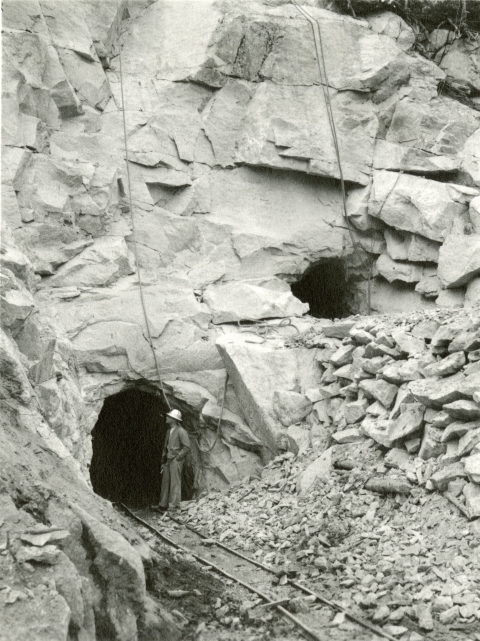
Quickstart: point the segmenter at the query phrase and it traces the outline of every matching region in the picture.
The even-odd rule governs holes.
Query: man
[[[162,457],[163,474],[161,492],[160,502],[158,507],[163,510],[179,508],[181,499],[181,479],[184,460],[187,454],[190,450],[190,441],[187,432],[182,426],[182,416],[179,410],[173,409],[166,416],[166,420],[167,424],[170,428],[166,436]]]

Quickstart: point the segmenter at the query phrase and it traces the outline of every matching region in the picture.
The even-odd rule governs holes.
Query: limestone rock
[[[477,484],[471,483],[467,483],[463,489],[463,494],[465,498],[467,508],[472,518],[475,517],[480,517],[480,488]]]
[[[480,443],[480,428],[478,429],[472,429],[467,431],[466,434],[461,437],[458,444],[458,455],[462,457],[470,453],[477,444]]]
[[[423,371],[427,377],[440,376],[447,376],[452,375],[459,371],[466,363],[466,359],[463,352],[456,352],[437,362],[426,366]]]
[[[442,441],[446,442],[452,439],[459,438],[463,437],[467,432],[471,430],[475,430],[480,427],[480,422],[473,421],[471,422],[458,422],[456,421],[449,424],[445,429],[442,436]]]
[[[248,164],[298,170],[329,177],[339,177],[337,164],[325,106],[320,87],[264,82],[257,89],[247,109],[243,131],[239,139],[236,161]],[[347,180],[364,185],[368,183],[370,172],[368,159],[373,157],[373,141],[378,125],[374,108],[358,94],[342,92],[332,92],[332,107],[339,116],[337,122],[346,122],[351,118],[354,124],[338,134],[344,175]]]
[[[32,640],[48,639],[52,641],[65,641],[68,637],[68,633],[71,617],[71,611],[65,600],[55,588],[49,591],[43,586],[37,586],[31,590],[31,598],[26,598],[27,594],[20,593],[25,597],[10,603],[6,602],[7,592],[3,591],[1,596],[2,602],[2,633],[7,632],[9,641],[20,641],[27,638]]]
[[[31,399],[32,390],[22,363],[20,354],[16,345],[12,342],[0,327],[0,367],[2,374],[0,388],[0,396],[5,399],[9,397],[20,400],[21,402],[26,403]]]
[[[442,284],[435,272],[425,276],[417,283],[415,287],[415,291],[419,293],[426,298],[431,298],[433,299],[438,298],[442,288]]]
[[[406,262],[395,261],[387,254],[382,254],[378,259],[376,263],[376,267],[380,275],[384,277],[387,281],[391,282],[399,280],[409,283],[417,283],[428,274],[422,266],[416,265]]]
[[[341,367],[348,364],[352,362],[354,353],[356,348],[354,345],[345,345],[341,347],[331,356],[330,361],[335,367]]]
[[[352,427],[347,429],[338,431],[332,435],[334,441],[339,444],[353,443],[363,441],[364,437],[359,428]]]
[[[465,39],[456,40],[448,48],[439,65],[446,73],[450,77],[454,78],[458,82],[464,83],[472,89],[476,90],[480,90],[480,80],[478,70],[478,55],[479,57],[478,43]]]
[[[379,401],[388,409],[392,407],[398,390],[397,386],[391,384],[379,379],[375,380],[365,380],[360,382],[359,387],[369,396]]]
[[[458,462],[443,467],[439,469],[431,476],[431,480],[434,486],[441,491],[443,491],[447,489],[449,483],[457,479],[466,477],[466,473],[464,463]]]
[[[468,457],[464,460],[465,466],[465,471],[471,481],[475,483],[480,484],[480,454],[475,454]]]
[[[474,277],[467,285],[465,296],[465,306],[470,305],[476,305],[480,303],[480,277]]]
[[[445,453],[446,449],[446,444],[441,441],[443,431],[431,426],[430,424],[425,424],[424,432],[418,456],[425,460],[438,457],[440,455]]]
[[[448,404],[444,405],[444,410],[454,419],[465,421],[472,421],[480,419],[480,406],[472,400],[461,399]]]
[[[443,171],[447,172],[458,169],[460,165],[459,154],[463,151],[466,140],[477,130],[479,123],[478,115],[470,108],[463,106],[458,106],[456,101],[446,97],[436,97],[427,102],[407,98],[397,102],[395,106],[393,116],[384,141],[377,146],[374,162],[375,168],[425,174]]]
[[[320,387],[320,374],[314,351],[307,349],[297,349],[279,350],[269,346],[257,345],[245,341],[244,334],[235,336],[226,336],[217,340],[217,346],[234,387],[242,412],[248,424],[254,433],[271,452],[276,452],[277,448],[276,438],[284,429],[279,422],[273,408],[274,391],[291,391],[298,385],[305,390]]]
[[[389,428],[389,436],[392,442],[405,440],[406,437],[410,437],[420,430],[423,423],[424,415],[424,407],[420,404],[414,403],[411,403],[400,406],[400,414],[397,418],[393,420]]]
[[[117,279],[134,272],[134,259],[123,238],[111,236],[97,238],[93,244],[77,256],[60,267],[54,276],[50,279],[49,284],[54,287],[78,286],[83,287],[101,287],[109,285]]]
[[[447,289],[442,291],[441,291],[436,299],[436,303],[438,307],[449,308],[461,308],[464,304],[465,294],[464,290],[460,289]]]
[[[135,637],[137,630],[137,620],[142,611],[146,591],[145,582],[145,576],[140,555],[126,539],[77,506],[76,511],[80,517],[85,528],[92,548],[94,566],[104,581],[104,596],[106,600],[106,613],[110,623],[118,639],[126,641]],[[123,572],[117,572],[120,565]]]
[[[466,284],[480,273],[480,234],[476,233],[465,233],[464,228],[465,223],[459,219],[455,223],[440,250],[438,265],[438,275],[445,287],[450,288],[460,287]]]
[[[443,379],[430,378],[414,381],[408,384],[409,389],[418,401],[429,407],[440,408],[444,405],[460,399],[471,399],[480,382],[480,374],[478,373],[465,377],[459,373]]]
[[[427,262],[438,263],[439,251],[439,244],[417,235],[385,228],[385,237],[387,245],[387,253],[394,261]]]
[[[246,283],[237,282],[210,286],[205,292],[203,298],[213,314],[213,322],[217,323],[234,322],[241,320],[255,320],[267,318],[281,318],[291,316],[301,316],[309,310],[308,304],[302,303],[292,295],[290,291],[279,291]]]
[[[273,409],[279,421],[286,427],[299,422],[305,418],[312,411],[313,407],[312,403],[302,394],[290,391],[275,391],[273,397]]]
[[[331,447],[324,452],[306,468],[298,479],[297,484],[297,491],[301,494],[305,494],[314,487],[317,482],[329,477],[333,468],[333,462],[332,458],[333,454],[333,448]]]
[[[368,211],[370,215],[378,217],[389,225],[397,229],[415,233],[434,241],[441,242],[446,238],[449,229],[454,219],[467,211],[469,201],[477,195],[476,190],[453,184],[445,184],[411,175],[382,171],[375,171],[373,177],[373,182]]]
[[[365,399],[359,399],[359,400],[348,403],[345,404],[344,412],[345,418],[347,425],[351,425],[359,422],[365,417],[368,406],[368,401]]]

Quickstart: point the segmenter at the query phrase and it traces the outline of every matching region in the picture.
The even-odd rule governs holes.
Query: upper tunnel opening
[[[92,444],[93,452],[90,470],[90,477],[94,491],[108,500],[136,506],[144,506],[159,502],[161,483],[161,458],[167,430],[165,415],[168,409],[162,399],[151,392],[133,388],[108,397],[105,401],[92,434]],[[186,464],[183,471],[182,496],[184,500],[192,498],[191,466]]]
[[[311,315],[320,318],[327,318],[331,319],[349,316],[352,312],[349,305],[349,290],[347,280],[347,272],[344,262],[340,259],[328,259],[312,266],[304,273],[300,280],[291,285],[291,290],[294,295],[303,302],[309,304]]]

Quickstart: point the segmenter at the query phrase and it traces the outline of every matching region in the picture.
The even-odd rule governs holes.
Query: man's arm
[[[182,461],[190,450],[191,449],[189,436],[185,429],[181,428],[178,433],[180,442],[182,446],[176,457],[177,460]]]

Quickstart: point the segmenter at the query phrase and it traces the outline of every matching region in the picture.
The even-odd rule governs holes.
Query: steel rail
[[[294,587],[301,591],[315,597],[320,601],[331,608],[343,613],[352,621],[382,637],[390,640],[388,641],[399,641],[394,637],[380,628],[354,615],[341,605],[327,599],[318,593],[299,583],[288,578],[287,575],[287,582]],[[193,532],[201,538],[214,541],[217,546],[234,555],[272,574],[278,576],[278,572],[268,566],[241,553],[220,542],[205,535],[191,526],[167,514],[166,515],[168,518],[178,524],[182,525]]]
[[[129,515],[148,529],[153,532],[168,544],[190,555],[204,565],[212,568],[217,572],[241,585],[250,591],[256,594],[264,600],[272,607],[274,607],[284,616],[300,628],[303,634],[317,641],[327,641],[326,637],[322,637],[312,630],[294,615],[277,603],[267,595],[253,586],[225,570],[219,566],[172,540],[146,521],[142,519],[123,504],[120,504]]]
[[[287,578],[287,582],[292,586],[310,596],[315,596],[317,600],[326,605],[332,609],[342,613],[352,621],[374,633],[390,641],[399,641],[387,632],[376,626],[358,617],[339,604],[326,598],[320,594],[297,582]],[[212,540],[216,546],[235,556],[272,574],[278,577],[278,572],[272,568],[239,552],[220,542],[205,535],[191,526],[167,514],[165,514],[169,520],[185,527],[204,540]],[[121,505],[132,517],[157,533],[162,538],[167,538],[152,526],[142,519],[123,504]],[[268,597],[269,604],[273,607],[273,601]],[[195,556],[190,550],[184,548],[189,553]],[[236,580],[234,576],[227,577]]]

